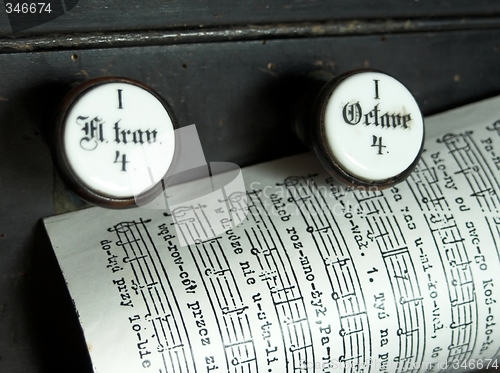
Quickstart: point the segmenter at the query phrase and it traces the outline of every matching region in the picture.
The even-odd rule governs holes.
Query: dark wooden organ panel
[[[114,75],[137,79],[151,86],[170,102],[181,126],[196,124],[208,161],[228,161],[244,166],[301,152],[306,149],[295,137],[292,126],[293,108],[308,85],[308,73],[319,70],[337,74],[351,69],[367,67],[383,70],[399,79],[413,92],[423,112],[427,115],[500,94],[500,3],[493,1],[365,1],[212,1],[91,1],[81,0],[76,6],[53,21],[14,33],[0,3],[0,372],[92,372],[72,303],[41,222],[43,217],[82,207],[82,203],[66,191],[53,167],[46,137],[54,110],[62,97],[74,85],[94,77]]]
[[[39,18],[26,18],[23,24],[27,27],[36,27],[28,30],[23,30],[22,34],[27,35],[56,32],[90,32],[193,28],[210,26],[215,27],[225,27],[233,25],[264,24],[272,24],[294,22],[319,22],[345,20],[368,20],[397,18],[410,19],[414,18],[489,17],[500,14],[500,3],[490,0],[477,0],[472,2],[465,0],[446,1],[402,0],[336,0],[332,1],[318,0],[254,0],[250,1],[238,0],[234,1],[222,0],[172,0],[168,1],[156,0],[101,0],[52,0],[52,17],[58,16],[50,22],[39,25]],[[0,33],[10,37],[11,30],[6,13],[2,11],[0,18]]]

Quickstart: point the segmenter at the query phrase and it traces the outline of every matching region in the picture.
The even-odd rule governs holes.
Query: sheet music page
[[[211,181],[213,196],[208,203],[199,197],[174,201],[176,193],[186,195],[202,186],[198,181],[172,188],[168,206],[160,203],[124,211],[93,208],[45,219],[45,224],[79,316],[95,372],[206,372],[425,372],[498,366],[494,358],[500,351],[500,98],[496,98],[426,119],[426,149],[416,169],[404,183],[382,191],[354,191],[337,184],[309,153],[246,168],[234,178]],[[239,192],[231,180],[243,179],[248,193]]]

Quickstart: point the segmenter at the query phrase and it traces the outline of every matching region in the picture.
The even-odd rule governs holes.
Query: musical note
[[[400,328],[396,332],[398,336],[412,336],[414,333],[419,331],[419,329],[418,328],[409,330],[406,330],[406,331]]]
[[[290,303],[297,301],[299,301],[303,300],[303,297],[301,296],[297,296],[297,297],[289,299],[282,300],[278,301],[273,301],[274,305],[280,305]]]
[[[321,233],[326,233],[333,228],[330,226],[323,226],[325,227],[318,228],[314,231]]]
[[[359,355],[353,356],[349,358],[346,358],[345,355],[341,355],[340,357],[339,355],[338,361],[342,363],[342,362],[346,362],[358,359],[362,359],[364,357],[363,355]]]
[[[139,259],[143,259],[148,257],[148,255],[144,255],[140,256],[137,256],[133,258],[125,257],[123,258],[123,262],[126,263],[130,263],[134,261],[138,261]],[[138,240],[134,241],[135,242]]]
[[[458,139],[460,138],[460,135],[452,133],[448,133],[437,139],[436,141],[439,143],[443,143],[447,145],[452,144]]]
[[[339,330],[339,335],[342,337],[348,336],[354,334],[359,333],[364,331],[363,327],[362,327],[359,329],[351,330],[347,332],[346,330],[342,328],[342,329]]]
[[[375,235],[371,232],[368,233],[372,233],[371,234],[370,238],[367,234],[367,238],[368,238],[373,242],[375,240],[380,239],[378,238],[383,238],[384,236],[388,236],[389,234],[386,230],[385,232],[381,232],[377,235]]]
[[[349,258],[338,259],[332,262],[330,258],[325,258],[325,265],[330,265],[339,264],[340,267],[342,267],[346,265],[351,259]]]
[[[130,228],[134,227],[137,223],[134,221],[130,222],[122,222],[118,224],[117,224],[111,228],[108,228],[108,232],[115,232],[123,234],[127,233],[132,229]],[[141,222],[146,223],[150,222],[152,220],[147,220],[143,221],[141,218]]]
[[[464,270],[470,265],[472,261],[465,261],[457,263],[457,261],[453,259],[454,260],[450,260],[449,262],[452,267],[459,267],[461,266]]]
[[[300,346],[296,346],[292,344],[289,348],[290,353],[291,352],[294,352],[307,349],[308,348],[312,348],[312,344],[309,344]]]
[[[299,324],[300,323],[308,320],[307,317],[305,317],[297,319],[292,319],[288,317],[287,316],[283,322],[283,323],[287,325]]]
[[[408,270],[406,269],[404,269],[403,274],[394,274],[393,277],[398,279],[409,280],[408,274]]]
[[[473,323],[472,321],[468,321],[468,322],[459,323],[453,322],[450,324],[450,328],[452,329],[463,328],[472,324]]]
[[[117,246],[121,246],[130,245],[133,243],[136,243],[141,241],[141,239],[139,238],[135,239],[131,239],[133,240],[127,238],[127,240],[125,241],[117,241],[116,244]]]
[[[221,310],[224,315],[227,315],[232,313],[236,313],[237,315],[241,315],[244,311],[248,309],[248,306],[244,305],[246,306],[243,306],[231,309],[227,306],[221,307]]]
[[[486,195],[490,196],[494,196],[496,194],[495,190],[491,187],[481,190],[477,191],[470,195],[473,197],[486,197]]]
[[[405,297],[400,297],[399,302],[399,303],[403,305],[413,302],[415,303],[415,307],[416,306],[420,305],[420,301],[424,298],[420,297],[416,297],[408,299],[403,298]]]
[[[173,224],[179,225],[183,224],[192,223],[196,222],[198,220],[195,218],[190,217],[192,218],[179,219],[177,216],[175,219],[175,223]]]
[[[454,239],[450,241],[446,240],[449,238],[446,236],[441,239],[441,240],[443,244],[448,245],[464,242],[464,238],[454,238]]]
[[[396,362],[400,362],[405,363],[403,362],[409,361],[413,359],[414,359],[414,357],[413,355],[409,355],[402,358],[401,356],[397,356],[393,358],[393,361]]]

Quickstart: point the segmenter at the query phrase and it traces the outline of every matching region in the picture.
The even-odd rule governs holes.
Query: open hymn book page
[[[118,211],[93,208],[46,219],[45,224],[79,316],[95,372],[235,372],[424,372],[474,368],[497,368],[500,345],[500,98],[495,98],[426,119],[426,149],[416,169],[405,182],[384,191],[354,191],[340,186],[326,173],[310,153],[245,168],[238,177],[245,181],[246,193],[234,189],[230,181],[220,183],[211,201],[193,199],[159,208],[154,206]],[[174,195],[198,190],[200,181],[171,188]]]

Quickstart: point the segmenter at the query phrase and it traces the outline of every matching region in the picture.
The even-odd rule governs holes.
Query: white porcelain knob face
[[[327,150],[340,168],[355,178],[369,182],[381,182],[398,176],[414,164],[421,151],[424,135],[424,125],[422,116],[414,97],[405,86],[391,76],[379,72],[364,71],[348,75],[335,86],[326,102],[323,121],[324,140]]]
[[[72,175],[93,194],[115,200],[130,200],[151,189],[163,179],[173,162],[176,144],[174,132],[175,125],[166,105],[152,90],[135,82],[120,79],[99,83],[84,90],[73,100],[66,113],[62,122],[62,155]]]

